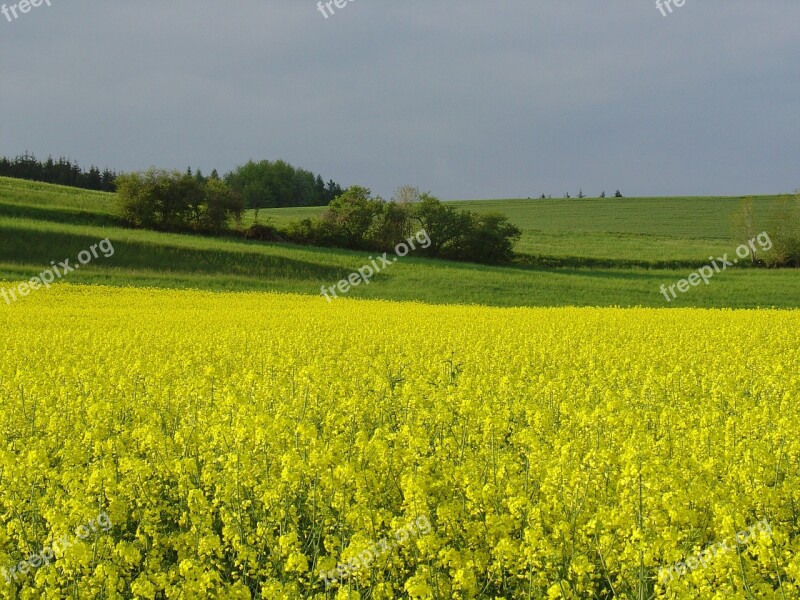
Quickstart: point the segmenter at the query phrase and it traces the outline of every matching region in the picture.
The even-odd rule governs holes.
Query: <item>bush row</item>
[[[429,247],[418,249],[419,255],[480,263],[500,263],[509,261],[514,257],[513,248],[522,231],[509,222],[504,215],[497,213],[476,213],[469,211],[460,211],[427,193],[420,193],[413,188],[402,188],[391,201],[385,201],[379,197],[373,197],[369,189],[354,185],[332,202],[320,219],[306,219],[292,224],[278,234],[295,243],[373,251],[389,251],[409,236],[421,230],[426,231],[431,240]]]

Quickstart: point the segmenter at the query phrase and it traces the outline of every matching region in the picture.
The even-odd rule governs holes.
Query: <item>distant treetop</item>
[[[101,172],[98,167],[92,166],[87,170],[83,170],[78,163],[62,157],[55,161],[50,155],[45,162],[37,160],[35,156],[27,152],[14,158],[0,157],[0,176],[94,190],[111,192],[115,191],[116,172],[111,171],[107,168]]]
[[[326,185],[321,175],[316,175],[309,171],[295,167],[282,160],[272,161],[264,160],[257,162],[251,160],[224,176],[227,184],[244,198],[247,208],[256,209],[282,207],[309,206],[324,206],[343,193],[343,189],[331,179]]]

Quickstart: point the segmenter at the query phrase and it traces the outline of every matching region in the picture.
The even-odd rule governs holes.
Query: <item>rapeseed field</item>
[[[343,300],[272,294],[235,294],[61,285],[0,307],[0,598],[292,599],[485,598],[800,598],[799,518],[800,504],[800,311],[588,308],[515,309]]]

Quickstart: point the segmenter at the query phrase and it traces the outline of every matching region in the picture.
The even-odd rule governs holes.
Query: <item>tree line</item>
[[[27,152],[14,158],[0,157],[0,176],[41,182],[93,190],[111,192],[115,191],[115,181],[117,174],[107,168],[102,171],[96,166],[92,166],[87,170],[82,169],[78,163],[62,157],[55,161],[50,155],[45,161],[40,161],[32,154]]]
[[[576,198],[583,199],[587,197],[581,188],[577,194]],[[551,199],[553,196],[542,193],[539,197],[541,199]],[[617,190],[614,195],[615,198],[623,198],[623,195],[620,190]],[[602,191],[598,197],[601,199],[605,199],[607,196],[605,191]],[[563,196],[563,198],[568,199],[573,198],[568,191]],[[528,199],[530,200],[530,196]]]
[[[509,261],[514,257],[513,248],[522,233],[503,214],[462,211],[410,186],[402,187],[389,202],[373,195],[369,189],[359,186],[350,187],[334,199],[320,218],[294,222],[281,229],[257,222],[245,231],[242,227],[242,217],[247,207],[244,194],[235,185],[214,175],[203,180],[189,172],[167,171],[154,168],[144,172],[124,174],[117,177],[117,192],[123,218],[129,225],[165,231],[193,231],[218,234],[229,233],[264,241],[287,241],[299,244],[373,251],[389,251],[409,236],[424,228],[431,240],[429,247],[421,250],[421,255],[481,263],[500,263]]]
[[[326,206],[343,192],[343,188],[331,179],[326,184],[322,176],[300,168],[296,168],[281,159],[273,162],[265,160],[257,162],[250,160],[225,176],[225,181],[242,196],[248,209],[258,210],[266,208],[306,206]]]
[[[208,178],[192,174],[190,169],[185,173],[152,168],[146,171],[123,174],[117,177],[117,194],[123,218],[128,224],[139,227],[164,231],[195,231],[211,233],[223,233],[229,230],[231,221],[235,222],[238,230],[241,226],[241,220],[245,207],[242,196],[228,185],[214,173]]]
[[[269,161],[265,160],[256,162],[251,160],[226,174],[223,179],[229,186],[241,196],[247,208],[257,211],[264,208],[303,206],[325,206],[343,192],[343,188],[332,179],[326,183],[321,175],[291,165],[283,160]],[[0,176],[22,179],[93,190],[112,192],[116,191],[117,172],[92,166],[87,170],[83,170],[78,163],[62,157],[56,160],[49,156],[46,161],[39,161],[33,154],[27,153],[14,158],[0,157]],[[215,168],[207,178],[199,168],[193,172],[190,166],[185,173],[189,177],[193,177],[201,187],[209,180],[221,180]]]
[[[367,187],[353,186],[331,202],[327,209],[319,219],[306,219],[291,224],[282,231],[274,232],[295,243],[371,251],[389,251],[409,236],[424,228],[431,240],[429,247],[418,251],[423,255],[454,260],[483,263],[501,263],[510,261],[514,257],[513,248],[523,232],[500,213],[478,213],[454,208],[428,193],[422,193],[410,186],[401,187],[389,202],[374,196]]]

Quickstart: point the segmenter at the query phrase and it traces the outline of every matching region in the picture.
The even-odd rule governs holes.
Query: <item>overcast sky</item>
[[[627,195],[707,195],[787,192],[800,187],[800,4],[795,0],[691,0],[664,18],[653,0],[499,0],[354,0],[325,19],[314,0],[137,0],[128,2],[52,0],[10,22],[0,14],[0,154],[13,155],[29,150],[41,157],[62,155],[117,170],[136,170],[150,166],[227,171],[248,159],[284,159],[346,185],[363,184],[385,197],[407,182],[447,199],[522,197],[583,191],[591,196],[620,189]]]

